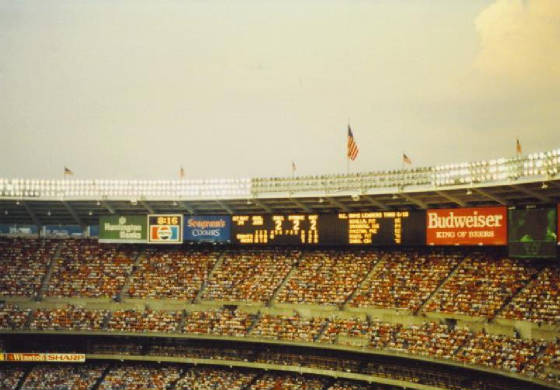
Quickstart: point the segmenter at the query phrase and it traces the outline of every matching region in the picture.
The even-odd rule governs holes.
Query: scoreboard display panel
[[[426,213],[421,211],[376,211],[370,212],[327,214],[321,214],[233,215],[232,220],[232,242],[236,244],[283,245],[376,245],[380,246],[391,245],[420,245],[425,244],[426,236]]]
[[[295,214],[285,215],[234,215],[232,218],[232,242],[239,244],[287,245],[317,245],[319,241],[318,221],[320,217],[316,214]]]
[[[509,255],[513,257],[540,258],[551,258],[556,257],[557,229],[556,225],[557,221],[556,209],[552,208],[544,208],[542,209],[515,209],[509,210]]]
[[[323,216],[319,223],[321,243],[325,244],[350,245],[371,245],[376,246],[399,245],[421,245],[425,243],[426,232],[425,225],[425,211],[408,211],[382,211],[341,213]]]
[[[183,242],[183,234],[182,230],[183,222],[183,215],[178,214],[178,215],[173,214],[167,215],[160,214],[156,215],[147,215],[148,239],[148,244],[179,244]]]

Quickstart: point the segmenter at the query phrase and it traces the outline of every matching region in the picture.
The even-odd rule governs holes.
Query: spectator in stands
[[[403,309],[413,312],[417,311],[458,263],[460,259],[455,255],[422,254],[414,251],[404,252],[399,251],[386,254],[367,280],[358,290],[350,305],[356,307],[369,307]]]
[[[16,238],[12,239],[0,238],[0,296],[27,296],[31,297],[37,295],[41,286],[41,281],[47,270],[59,242],[55,240],[43,240]]]
[[[533,280],[518,294],[513,299],[499,316],[509,319],[520,320],[524,320],[541,324],[556,324],[560,323],[560,269],[556,266],[547,266],[539,273],[537,278]]]
[[[138,254],[134,249],[118,249],[117,245],[100,244],[92,240],[63,240],[60,257],[55,262],[52,275],[47,290],[47,296],[73,297],[77,296],[88,297],[107,297],[116,298],[123,288],[127,276],[132,270],[132,265]]]
[[[86,364],[82,365],[70,365],[60,366],[40,365],[33,367],[20,390],[61,390],[65,389],[80,390],[89,390],[94,385],[96,381],[101,375],[107,365],[95,364]]]
[[[496,260],[492,258],[479,255],[465,260],[461,265],[456,274],[443,285],[423,310],[427,312],[432,311],[461,314],[472,316],[492,317],[519,289],[523,287],[530,278],[537,272],[536,268],[526,261],[503,258]]]
[[[300,304],[304,303],[330,305],[340,305],[344,304],[379,259],[377,252],[369,251],[348,251],[333,250],[329,251],[311,251],[304,254],[299,262],[295,273],[291,276],[282,290],[278,294],[278,302]]]
[[[240,251],[229,251],[225,253],[221,266],[214,271],[204,294],[204,299],[231,302],[267,302],[272,299],[274,293],[288,274],[300,255],[300,251],[276,249],[278,250]]]
[[[195,298],[216,262],[219,253],[212,251],[173,249],[164,248],[156,250],[152,249],[147,250],[145,256],[141,256],[137,271],[133,273],[128,291],[129,296],[133,298],[164,298],[191,301]]]

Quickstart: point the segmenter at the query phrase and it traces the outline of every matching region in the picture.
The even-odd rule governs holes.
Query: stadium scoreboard
[[[320,236],[325,242],[340,245],[371,245],[375,246],[398,245],[421,245],[425,243],[425,213],[420,211],[405,211],[384,211],[348,213],[341,213],[322,216],[320,224]]]
[[[372,244],[379,238],[383,238],[383,242],[391,241],[392,244],[402,244],[402,231],[403,229],[402,220],[409,217],[409,211],[401,211],[397,212],[377,212],[355,213],[342,213],[338,214],[338,220],[346,221],[348,230],[347,237],[348,244]],[[383,235],[386,237],[381,237]]]
[[[408,211],[382,211],[380,212],[344,213],[332,214],[287,214],[233,215],[232,220],[232,242],[237,244],[282,245],[399,245],[403,244],[420,245],[425,243],[425,213]]]
[[[296,245],[305,244],[314,245],[319,244],[319,237],[318,224],[319,216],[316,214],[291,214],[289,215],[234,215],[232,218],[232,242],[240,244],[258,244],[281,245]]]

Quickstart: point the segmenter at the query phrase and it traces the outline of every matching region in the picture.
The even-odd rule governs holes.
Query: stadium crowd
[[[213,274],[204,292],[203,299],[208,300],[226,301],[267,302],[272,298],[273,294],[287,275],[292,267],[300,256],[300,251],[294,250],[263,250],[255,251],[242,250],[225,252],[222,264]]]
[[[325,385],[325,379],[285,374],[265,374],[254,382],[249,389],[252,390],[297,390],[311,390],[322,389]]]
[[[0,238],[0,296],[35,296],[38,292],[51,260],[55,253],[60,241],[52,240],[36,240],[16,238]]]
[[[25,370],[24,367],[9,365],[2,365],[0,368],[0,389],[15,389],[20,380],[24,374]]]
[[[157,249],[149,248],[145,253],[132,276],[128,292],[129,296],[133,298],[160,298],[183,300],[193,300],[207,278],[216,261],[219,253],[207,250],[196,250],[186,251],[174,248],[163,248]]]
[[[181,374],[181,370],[178,366],[172,365],[166,365],[158,366],[147,363],[141,363],[132,365],[125,363],[121,363],[111,369],[107,374],[99,386],[99,390],[146,390],[150,389],[165,390],[167,386],[179,379]]]
[[[102,330],[103,322],[109,312],[105,310],[89,310],[72,305],[64,305],[66,306],[52,309],[38,309],[33,312],[32,319],[30,323],[30,329],[43,330]]]
[[[228,390],[232,389],[265,390],[397,390],[403,387],[380,384],[371,384],[355,381],[289,373],[271,372],[240,368],[212,367],[183,365],[168,363],[124,362],[122,363],[96,363],[55,365],[37,364],[32,367],[23,384],[21,390],[89,390],[96,387],[101,390],[166,390],[171,388],[181,390]],[[463,374],[454,376],[448,373],[418,370],[413,367],[408,368],[393,364],[377,364],[372,362],[362,367],[362,372],[390,379],[394,379],[454,390],[481,389],[506,389],[508,384],[492,383],[491,377],[488,382],[467,377]],[[15,389],[26,371],[22,366],[0,366],[0,385],[7,390]]]
[[[17,305],[1,302],[0,303],[0,329],[11,329],[24,328],[27,322],[32,311],[31,309],[22,309]]]
[[[121,310],[112,312],[107,328],[110,331],[137,332],[176,332],[182,313],[178,312],[155,311],[147,309],[143,312],[132,310]]]
[[[515,338],[499,335],[490,335],[482,330],[471,337],[458,354],[456,359],[470,364],[483,365],[515,373],[521,373],[531,376],[535,376],[540,369],[539,364],[539,358],[546,350],[549,343],[542,340],[532,340]]]
[[[80,365],[62,365],[58,366],[48,365],[38,365],[32,368],[20,390],[90,390],[105,369],[105,365],[93,364],[82,364]]]
[[[483,332],[472,332],[465,328],[432,322],[425,322],[419,325],[394,324],[377,320],[308,318],[295,314],[290,316],[263,314],[259,317],[230,308],[225,307],[219,310],[188,313],[182,332],[191,334],[262,338],[299,342],[321,342],[354,345],[355,338],[361,340],[358,345],[373,349],[441,359],[448,359],[475,365],[481,365],[546,380],[557,380],[548,374],[548,367],[560,368],[560,340],[550,341],[487,334]],[[180,333],[181,312],[124,310],[111,312],[106,330],[143,333],[162,332],[173,334]],[[99,330],[102,311],[89,311],[69,305],[51,310],[38,309],[34,313],[29,328],[40,330]],[[102,353],[119,353],[138,354],[138,350],[120,347]],[[12,305],[13,312],[22,314],[21,310]],[[10,324],[3,320],[2,327],[12,328]],[[170,349],[166,353],[179,353]],[[265,361],[272,361],[272,354]]]
[[[248,373],[235,370],[228,370],[202,367],[200,368],[188,370],[184,376],[177,382],[175,388],[178,390],[201,390],[220,389],[243,390],[252,381],[256,374],[254,372]]]
[[[342,250],[316,250],[304,253],[297,265],[294,273],[288,280],[285,287],[278,293],[277,301],[283,303],[306,304],[343,305],[379,259],[379,253],[374,251],[355,251],[351,252]]]
[[[112,342],[95,342],[91,347],[92,353],[97,354],[104,354],[113,355],[117,354],[122,355],[134,355],[138,356],[143,354],[143,348],[141,344],[130,342]]]
[[[113,244],[100,244],[96,241],[83,239],[84,240],[60,240],[60,255],[55,261],[52,274],[46,292],[47,296],[66,297],[116,297],[123,287],[127,276],[132,270],[133,259],[139,254],[134,248],[122,249]]]
[[[326,320],[321,318],[304,318],[296,313],[292,316],[278,315],[272,315],[266,314],[262,315],[256,325],[252,330],[250,335],[253,337],[258,337],[283,340],[296,341],[313,342],[318,336],[323,327],[326,323]]]
[[[195,334],[204,334],[226,336],[231,336],[242,337],[246,335],[250,327],[256,319],[253,315],[226,307],[224,307],[218,310],[206,311],[194,311],[187,313],[185,324],[182,330],[186,333]]]
[[[560,323],[560,269],[556,266],[548,266],[539,273],[537,278],[533,280],[518,294],[513,299],[506,307],[500,316],[508,319],[523,320],[534,322],[541,324],[555,324]]]
[[[557,282],[560,276],[559,267],[549,266],[536,277],[538,270],[530,261],[497,258],[484,252],[472,252],[466,259],[455,252],[432,250],[357,251],[353,250],[306,250],[302,252],[290,249],[230,250],[150,248],[142,251],[135,247],[119,247],[86,239],[48,240],[13,239],[0,238],[0,295],[9,296],[25,295],[35,297],[47,272],[49,262],[53,260],[52,272],[46,283],[45,296],[62,297],[118,297],[126,283],[128,296],[135,298],[176,299],[191,301],[202,291],[201,298],[208,301],[269,303],[275,294],[278,303],[340,305],[348,303],[349,307],[418,310],[421,306],[423,312],[438,312],[492,318],[496,315],[506,318],[553,324],[560,321],[560,288]],[[133,267],[133,262],[139,256],[138,266]],[[214,267],[221,257],[220,266]],[[279,289],[286,277],[285,285]]]
[[[460,259],[457,255],[428,254],[414,251],[402,252],[387,253],[363,285],[359,288],[349,306],[406,309],[415,312],[423,303],[449,274],[452,269],[459,263]]]
[[[529,261],[518,260],[506,258],[496,259],[484,256],[479,256],[465,259],[455,275],[450,278],[427,304],[423,311],[427,312],[434,311],[439,312],[461,314],[480,317],[493,317],[512,296],[520,290],[537,271],[536,267],[532,266]]]
[[[474,252],[463,258],[455,252],[408,250],[383,251],[317,250],[294,251],[289,249],[251,250],[150,249],[141,252],[135,247],[123,249],[113,245],[101,245],[91,240],[29,240],[0,238],[0,295],[9,296],[25,295],[35,299],[52,260],[52,275],[45,281],[47,297],[116,297],[130,279],[128,292],[131,297],[191,300],[203,289],[202,299],[228,302],[239,301],[269,303],[276,292],[279,303],[338,305],[348,304],[353,307],[366,307],[432,311],[491,319],[495,316],[557,326],[560,320],[560,271],[556,265],[547,265],[540,270],[534,262],[497,257],[484,252]],[[485,366],[547,380],[558,380],[547,368],[560,368],[560,341],[527,340],[517,337],[492,335],[446,324],[426,321],[419,325],[404,325],[382,322],[375,319],[344,319],[300,316],[296,311],[292,315],[250,314],[231,305],[212,310],[176,311],[142,310],[91,310],[77,305],[47,306],[32,310],[10,303],[0,302],[0,329],[62,330],[101,330],[144,333],[155,332],[262,338],[299,342],[318,342],[365,345],[369,348],[444,359]],[[132,267],[136,258],[138,267]]]

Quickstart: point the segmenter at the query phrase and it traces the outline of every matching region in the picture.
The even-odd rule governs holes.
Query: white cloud
[[[475,23],[481,42],[481,49],[475,63],[476,68],[486,76],[508,84],[513,87],[547,89],[560,87],[560,0],[498,0],[480,13]]]

